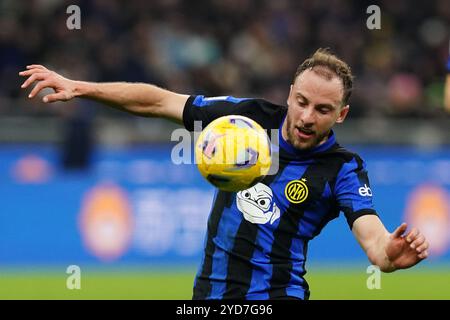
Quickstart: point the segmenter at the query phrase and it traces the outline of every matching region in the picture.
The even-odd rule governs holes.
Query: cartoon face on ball
[[[260,224],[265,224],[269,222],[271,224],[280,217],[280,211],[273,199],[273,194],[271,189],[263,183],[259,183],[249,189],[243,190],[237,193],[237,207],[242,212],[245,219],[251,223]]]

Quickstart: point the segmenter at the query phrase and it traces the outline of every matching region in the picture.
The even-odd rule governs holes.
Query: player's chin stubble
[[[316,132],[310,141],[306,142],[302,142],[295,132],[295,127],[290,120],[291,119],[287,119],[287,132],[288,142],[294,146],[297,149],[305,151],[313,148],[325,141],[325,139],[328,135],[328,133],[325,133],[319,134]]]

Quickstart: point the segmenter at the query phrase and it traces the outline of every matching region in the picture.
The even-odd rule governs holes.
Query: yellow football
[[[201,133],[195,145],[195,157],[198,168],[203,177],[207,179],[210,183],[221,190],[234,192],[246,189],[251,187],[263,179],[269,171],[272,162],[271,155],[270,141],[266,132],[258,123],[247,117],[236,115],[231,115],[218,118],[211,122]]]

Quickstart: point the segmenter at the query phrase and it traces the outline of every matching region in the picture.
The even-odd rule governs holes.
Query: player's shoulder
[[[352,172],[356,171],[357,172],[362,170],[366,170],[366,166],[365,162],[361,156],[356,152],[348,149],[338,144],[337,143],[331,151],[330,156],[334,158],[336,161],[341,163],[341,172]]]
[[[361,168],[365,166],[365,163],[361,156],[356,152],[348,149],[344,147],[337,143],[336,144],[322,155],[326,157],[334,159],[334,160],[339,162],[343,165],[353,165]]]
[[[245,113],[252,118],[259,122],[265,128],[278,128],[285,116],[287,112],[287,107],[282,105],[277,104],[269,101],[262,98],[251,98],[244,100],[240,103]]]
[[[341,157],[348,160],[355,159],[355,158],[360,159],[362,160],[361,156],[356,152],[345,147],[337,143],[336,144],[334,149],[333,150],[333,154],[334,152],[336,156]]]

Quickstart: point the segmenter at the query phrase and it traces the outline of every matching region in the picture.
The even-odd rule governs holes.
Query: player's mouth
[[[315,132],[312,130],[304,128],[299,127],[295,127],[295,132],[297,136],[303,139],[309,139],[314,136]]]

